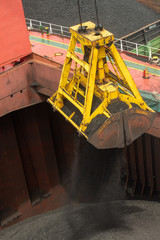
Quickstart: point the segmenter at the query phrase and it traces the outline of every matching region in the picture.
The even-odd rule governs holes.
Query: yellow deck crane
[[[122,147],[128,145],[145,132],[151,125],[155,117],[155,113],[143,100],[126,66],[114,44],[114,35],[101,27],[97,27],[93,22],[87,22],[74,26],[70,28],[71,36],[70,42],[63,68],[59,85],[58,91],[47,100],[52,105],[54,109],[60,112],[91,144],[100,149]],[[79,57],[75,52],[76,42],[80,43],[83,54],[83,58]],[[71,67],[75,69],[72,74],[70,73]]]

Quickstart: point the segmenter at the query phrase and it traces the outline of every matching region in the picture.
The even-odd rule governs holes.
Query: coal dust
[[[74,150],[74,162],[72,168],[72,178],[68,187],[68,192],[71,202],[68,206],[67,214],[65,212],[65,218],[67,222],[72,233],[72,239],[92,239],[91,236],[101,232],[117,228],[121,228],[124,224],[123,209],[123,201],[124,197],[123,190],[121,184],[121,166],[123,162],[123,156],[120,149],[112,149],[98,150],[91,145],[83,138],[76,137],[76,147]]]

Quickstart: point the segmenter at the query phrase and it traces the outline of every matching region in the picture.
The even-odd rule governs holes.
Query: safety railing
[[[121,51],[122,52],[128,52],[134,54],[138,56],[141,56],[146,57],[150,59],[155,55],[159,57],[160,57],[160,49],[152,47],[152,46],[149,45],[151,44],[145,45],[143,45],[135,43],[120,39],[116,39],[115,37],[115,41],[114,43],[117,49]]]
[[[114,42],[117,49],[122,52],[126,52],[131,53],[138,56],[142,56],[146,57],[150,59],[155,55],[159,57],[160,59],[160,49],[156,48],[153,47],[148,44],[149,45],[143,45],[136,43],[131,42],[121,39],[119,39],[115,38],[115,42]],[[27,27],[31,30],[41,31],[43,27],[44,32],[47,29],[50,34],[53,34],[66,37],[70,37],[71,35],[69,31],[69,27],[62,26],[54,24],[36,20],[26,18],[26,23]]]
[[[27,18],[26,19],[26,24],[28,28],[29,26],[30,30],[31,30],[41,31],[42,30],[46,31],[46,27],[47,29],[51,35],[52,34],[63,36],[66,37],[70,37],[71,35],[69,31],[69,28],[67,27],[54,24],[41,21],[31,19]]]

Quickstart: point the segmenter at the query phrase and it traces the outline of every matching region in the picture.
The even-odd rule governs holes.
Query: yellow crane
[[[143,100],[130,73],[114,44],[114,35],[106,30],[101,26],[97,26],[93,23],[89,21],[75,26],[70,27],[71,37],[62,72],[58,89],[56,93],[47,100],[52,105],[54,109],[58,111],[92,144],[98,149],[121,147],[128,145],[145,132],[151,125],[155,117],[155,113]],[[79,57],[75,52],[76,42],[80,43],[83,54],[83,58]],[[71,68],[75,70],[71,74]]]

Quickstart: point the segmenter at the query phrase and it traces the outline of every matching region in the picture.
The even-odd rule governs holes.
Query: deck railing
[[[126,52],[131,53],[138,56],[146,57],[150,59],[151,59],[154,54],[160,58],[160,49],[152,47],[148,44],[149,45],[143,45],[135,43],[120,39],[115,38],[115,40],[114,42],[117,49],[122,52]],[[49,32],[51,34],[53,34],[58,35],[64,37],[70,37],[71,35],[69,31],[69,27],[67,27],[50,23],[45,22],[32,19],[26,18],[26,24],[29,29],[32,30],[40,31],[43,26],[43,28],[45,32],[47,27]]]
[[[138,56],[146,57],[150,59],[155,55],[159,57],[160,59],[160,49],[156,48],[153,47],[148,44],[149,45],[143,45],[135,43],[120,39],[116,39],[115,37],[115,41],[114,43],[117,49],[121,51],[122,52],[126,52],[131,53]]]
[[[41,26],[43,26],[44,31],[46,31],[45,28],[48,28],[49,29],[49,33],[52,34],[58,35],[66,37],[70,37],[71,35],[69,31],[69,28],[67,27],[54,24],[41,21],[31,19],[27,18],[26,19],[26,24],[28,28],[29,26],[30,30],[34,30],[39,31],[41,30]]]

